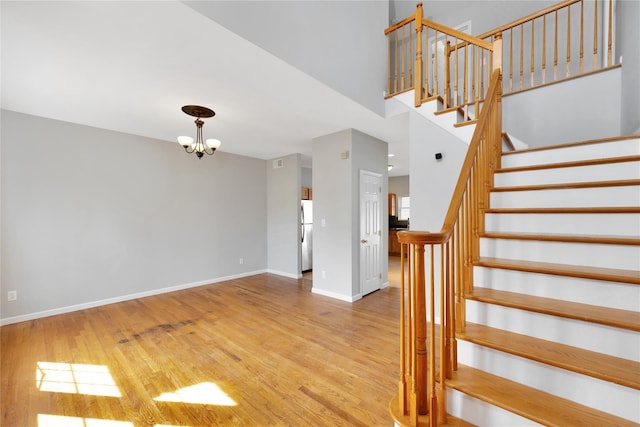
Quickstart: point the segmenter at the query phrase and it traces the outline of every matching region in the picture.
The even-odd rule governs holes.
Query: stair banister
[[[401,291],[403,299],[401,305],[401,327],[400,372],[399,395],[392,402],[390,407],[395,419],[399,424],[418,425],[424,417],[428,417],[429,425],[435,426],[446,422],[445,382],[456,368],[457,355],[455,330],[464,328],[464,295],[473,285],[472,262],[479,257],[479,234],[484,230],[483,218],[492,184],[493,171],[499,167],[501,150],[501,69],[496,69],[492,76],[485,101],[441,230],[435,233],[420,231],[404,231],[397,233],[401,246]],[[405,277],[405,254],[408,254],[408,273]]]

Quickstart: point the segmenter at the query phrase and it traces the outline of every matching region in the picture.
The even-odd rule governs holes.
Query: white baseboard
[[[336,299],[348,302],[353,302],[362,298],[361,294],[357,294],[353,296],[350,296],[320,289],[315,287],[312,288],[312,293],[333,298]]]
[[[190,283],[173,286],[142,292],[131,294],[100,300],[69,306],[5,318],[0,319],[0,326],[38,319],[55,315],[68,313],[100,306],[161,294],[222,282],[239,278],[251,276],[269,272],[266,270],[259,270],[255,271]]]
[[[299,279],[303,277],[302,274],[294,274],[276,270],[271,269],[267,269],[266,272],[272,274],[274,274],[294,279]]]

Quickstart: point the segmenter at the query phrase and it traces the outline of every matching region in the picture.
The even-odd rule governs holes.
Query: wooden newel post
[[[502,33],[497,33],[493,42],[493,64],[492,62],[493,71],[498,70],[502,71]]]
[[[423,75],[422,64],[422,24],[423,14],[422,3],[418,3],[416,9],[415,20],[416,42],[416,52],[414,72],[414,79],[415,107],[420,107],[422,100]]]

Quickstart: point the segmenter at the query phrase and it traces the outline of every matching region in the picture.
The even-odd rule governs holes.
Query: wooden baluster
[[[541,82],[543,85],[546,81],[546,16],[548,15],[543,15],[543,30],[542,51],[542,63],[541,65],[542,69],[542,73]]]
[[[477,50],[477,46],[473,45],[471,46],[472,62],[471,91],[471,95],[475,111],[474,112],[474,116],[476,117],[478,116],[477,109],[477,104],[478,100],[477,93],[477,85],[478,65]]]
[[[448,264],[445,262],[448,254],[446,250],[448,246],[444,244],[440,244],[440,297],[439,301],[440,319],[439,337],[440,357],[440,373],[437,392],[437,415],[438,425],[446,423],[445,382],[447,375],[448,356],[446,339],[448,334],[446,327],[449,322],[448,318],[449,314],[445,304],[446,300],[446,288],[445,286],[448,268]]]
[[[411,26],[412,27],[413,23],[411,21],[409,24],[409,56],[410,58],[413,52],[414,52],[413,45],[413,37],[410,35],[413,34]],[[413,65],[411,61],[408,62],[409,70],[409,78],[408,87],[414,86],[415,88],[414,80]],[[417,48],[416,50],[416,55],[417,53]]]
[[[593,46],[593,66],[592,64],[593,70],[598,69],[598,43],[597,39],[598,35],[598,15],[597,17],[598,9],[598,1],[594,1],[594,26],[593,33],[594,31]]]
[[[410,344],[411,366],[411,377],[410,418],[412,426],[417,426],[418,420],[420,401],[424,399],[424,395],[425,381],[422,380],[426,374],[424,370],[424,362],[423,358],[426,357],[426,349],[422,350],[421,359],[421,372],[418,368],[419,360],[417,349],[418,341],[425,343],[426,325],[418,331],[419,326],[422,323],[417,315],[418,294],[422,294],[422,304],[424,304],[424,293],[417,292],[419,281],[424,282],[424,269],[422,266],[422,276],[417,269],[417,262],[416,245],[410,244],[409,246],[411,255],[409,268],[410,274],[410,288],[409,292],[411,304],[410,322],[411,328],[411,340]],[[422,247],[422,264],[423,266],[424,250]],[[425,348],[423,343],[420,348]]]
[[[422,47],[422,31],[423,27],[422,23],[423,15],[422,4],[418,3],[416,10],[415,26],[416,36],[416,44],[415,67],[415,74],[420,77],[415,81],[414,87],[415,97],[415,106],[418,107],[421,105],[423,97],[422,90],[422,64],[423,60]]]
[[[607,53],[607,66],[613,66],[612,53],[612,42],[613,34],[612,30],[613,26],[612,16],[613,16],[612,10],[612,6],[613,0],[609,0],[608,19],[608,30]]]
[[[394,63],[395,67],[394,78],[394,93],[398,93],[398,68],[399,66],[398,61],[399,57],[398,40],[398,30],[394,31],[395,37],[395,50],[394,54],[395,58]]]
[[[434,49],[433,55],[434,57],[434,96],[437,96],[439,93],[439,78],[438,57],[439,59],[438,42],[439,33],[436,29],[435,34],[433,50]]]
[[[469,66],[468,61],[468,56],[469,44],[465,42],[464,47],[464,62],[463,91],[464,118],[464,122],[469,120],[468,107],[469,107],[468,102],[469,102],[468,95],[468,70]]]
[[[444,54],[445,68],[444,72],[445,76],[444,77],[445,81],[444,96],[444,108],[448,108],[450,105],[450,99],[451,95],[450,90],[450,47],[450,43],[448,40],[448,36],[445,32],[445,50]]]
[[[555,21],[554,42],[554,80],[555,82],[558,78],[558,12],[556,9],[555,14]]]
[[[535,20],[531,20],[531,43],[530,64],[530,87],[534,87],[534,81],[535,59],[534,61],[535,55],[534,56],[535,51],[534,47],[535,33],[534,35]]]
[[[405,30],[405,26],[402,27],[401,46],[401,90],[402,90],[406,89],[405,70],[405,36],[404,34]]]
[[[584,23],[584,1],[581,1],[580,4],[581,7],[580,12],[580,20],[579,43],[579,72],[581,75],[584,71],[584,29],[583,31]]]
[[[392,93],[392,85],[391,66],[391,59],[392,61],[391,54],[392,50],[391,45],[391,36],[389,33],[387,36],[388,58],[388,69],[387,90],[387,94],[389,97]]]
[[[454,53],[455,57],[454,64],[454,80],[453,99],[452,106],[457,106],[459,105],[458,96],[458,68],[459,64],[458,51],[458,40],[459,39],[455,38]]]
[[[519,75],[520,79],[519,80],[519,89],[523,89],[524,64],[524,26],[522,23],[520,26],[520,54]]]
[[[428,357],[426,344],[427,342],[427,327],[426,323],[427,317],[426,309],[425,278],[425,267],[424,263],[425,249],[423,244],[414,245],[414,281],[415,285],[414,290],[414,299],[415,308],[414,317],[416,321],[415,343],[414,341],[415,366],[414,377],[417,378],[415,386],[416,404],[416,416],[427,414],[428,410],[425,379],[428,374]]]
[[[567,46],[566,53],[567,51],[566,60],[566,73],[565,77],[569,77],[570,75],[571,52],[571,9],[569,5],[566,9],[568,14],[567,21]]]
[[[431,76],[429,74],[429,65],[431,61],[430,47],[428,43],[429,38],[428,34],[429,28],[425,26],[426,30],[424,36],[425,41],[424,44],[424,64],[425,70],[424,77],[425,87],[424,89],[425,93],[425,97],[431,96],[430,85]]]
[[[407,355],[406,351],[407,343],[407,338],[405,334],[406,330],[407,315],[405,311],[405,306],[407,298],[405,276],[405,244],[401,242],[400,249],[401,258],[400,263],[400,335],[400,375],[398,401],[400,413],[404,415],[407,413],[407,385],[406,381],[407,373],[407,366],[406,361]]]
[[[510,43],[509,64],[509,92],[513,91],[513,28],[509,28],[510,33],[509,35]]]
[[[429,345],[428,368],[428,403],[427,401],[430,426],[438,426],[436,383],[436,345],[435,322],[435,285],[434,244],[429,245],[430,257],[429,303],[429,326],[428,341]]]
[[[484,98],[485,93],[484,89],[485,61],[484,54],[485,56],[485,51],[484,49],[480,49],[480,65],[481,63],[480,76],[479,97]],[[488,69],[489,65],[487,62],[487,67]],[[477,113],[479,116],[479,109]]]

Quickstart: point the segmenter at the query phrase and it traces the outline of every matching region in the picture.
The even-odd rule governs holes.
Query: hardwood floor
[[[313,294],[307,281],[264,274],[245,278],[1,327],[1,425],[8,427],[90,426],[94,420],[111,420],[99,426],[214,426],[218,425],[259,426],[388,426],[393,424],[387,407],[397,388],[399,356],[399,289],[392,286],[373,293],[352,304]]]

